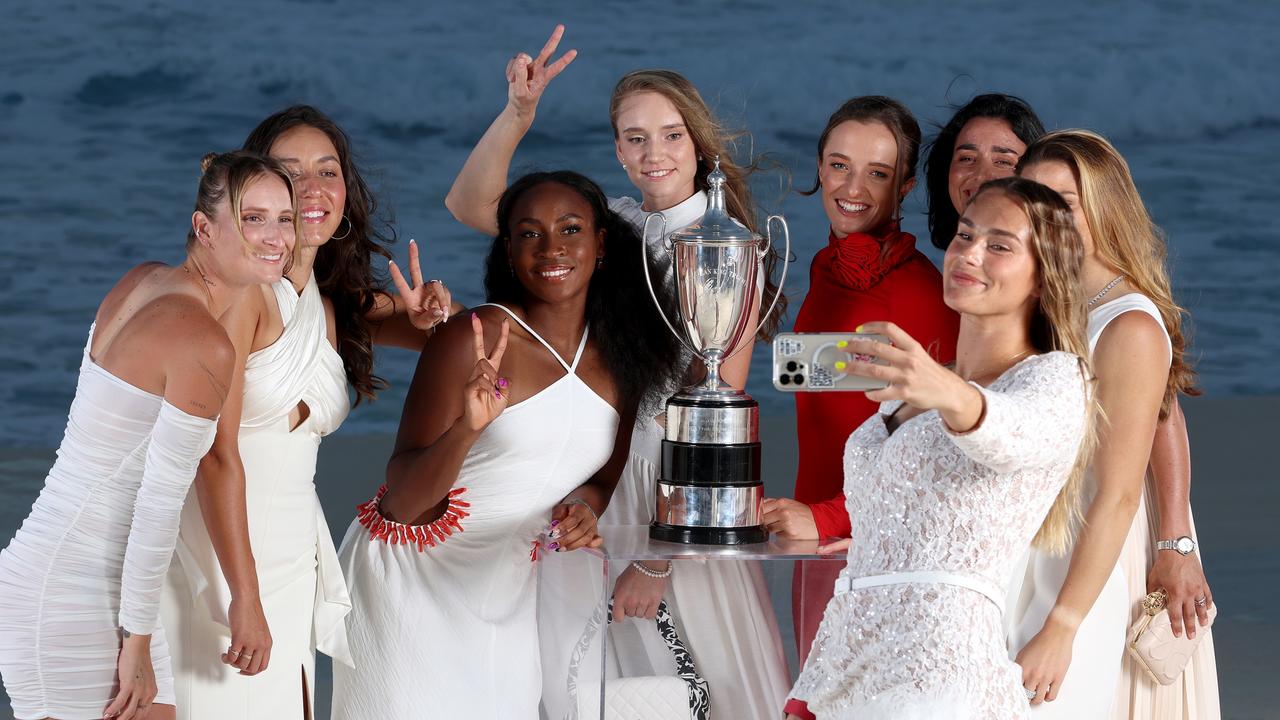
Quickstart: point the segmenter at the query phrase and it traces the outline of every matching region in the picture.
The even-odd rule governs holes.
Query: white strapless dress
[[[214,441],[216,421],[190,415],[107,372],[90,358],[91,328],[81,362],[76,393],[56,460],[28,517],[0,557],[0,669],[16,718],[99,719],[112,696],[121,639],[118,626],[139,634],[152,633],[151,657],[158,688],[156,703],[174,704],[174,690],[166,635],[157,622],[162,578],[170,564],[183,500],[201,459]]]
[[[338,428],[350,409],[343,361],[328,341],[322,300],[313,276],[299,294],[286,278],[273,286],[286,329],[275,343],[248,356],[239,446],[245,473],[249,531],[263,606],[273,642],[269,668],[253,677],[243,676],[219,659],[231,642],[227,614],[230,595],[202,517],[196,492],[191,493],[184,509],[176,559],[167,579],[163,618],[172,643],[179,718],[260,718],[267,720],[303,719],[304,703],[313,704],[314,653],[317,648],[339,661],[350,662],[342,620],[350,606],[336,554],[313,483],[320,439]],[[291,432],[288,415],[303,402],[305,419]]]

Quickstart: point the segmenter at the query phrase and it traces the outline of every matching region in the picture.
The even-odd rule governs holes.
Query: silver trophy
[[[745,338],[754,337],[761,323],[749,316],[761,279],[761,262],[772,249],[772,231],[766,240],[730,216],[725,209],[724,176],[718,160],[709,178],[708,210],[700,220],[663,240],[671,256],[679,307],[679,329],[665,316],[648,275],[648,239],[654,226],[660,223],[659,237],[666,238],[666,218],[658,212],[649,216],[644,225],[645,272],[656,307],[673,334],[706,366],[706,379],[680,390],[667,401],[661,470],[657,483],[656,513],[649,532],[652,539],[672,542],[727,545],[762,542],[769,536],[762,523],[758,402],[745,393],[723,382],[718,371],[722,363],[752,343],[739,344]],[[778,297],[785,279],[790,254],[789,233],[784,217],[775,215],[765,221],[768,232],[776,221],[781,227],[786,246]],[[776,297],[761,318],[768,318],[777,302]]]

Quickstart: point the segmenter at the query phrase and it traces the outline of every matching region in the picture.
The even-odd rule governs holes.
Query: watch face
[[[1186,536],[1176,539],[1176,550],[1180,553],[1184,555],[1190,554],[1195,549],[1195,542],[1190,538]]]

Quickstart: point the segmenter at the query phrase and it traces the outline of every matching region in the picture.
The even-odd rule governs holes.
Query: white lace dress
[[[845,451],[845,492],[853,526],[847,567],[842,573],[811,652],[790,697],[806,701],[817,717],[898,720],[1024,718],[1029,710],[1018,667],[1007,657],[1001,620],[1005,591],[1015,564],[1030,543],[1069,475],[1080,445],[1086,414],[1086,387],[1077,357],[1056,351],[1022,360],[985,389],[986,415],[978,429],[959,436],[948,431],[935,410],[908,419],[890,435],[884,422],[902,403],[888,402],[851,435]]]

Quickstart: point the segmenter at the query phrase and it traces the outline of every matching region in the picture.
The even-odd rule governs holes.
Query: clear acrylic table
[[[678,572],[684,563],[757,562],[769,591],[766,610],[773,613],[780,636],[774,640],[787,653],[788,675],[792,681],[797,671],[792,612],[792,579],[807,577],[818,581],[798,583],[796,599],[800,608],[811,608],[815,605],[804,601],[805,588],[825,588],[829,598],[831,583],[845,562],[844,554],[819,555],[817,540],[784,540],[773,536],[765,543],[731,546],[689,545],[650,540],[647,525],[600,527],[603,548],[565,553],[544,552],[539,561],[538,607],[544,693],[541,716],[547,720],[625,720],[616,714],[607,714],[609,686],[622,678],[622,671],[610,658],[610,632],[605,630],[613,579],[633,561],[672,561]],[[712,720],[726,716],[715,714],[715,698],[736,690],[712,686]],[[767,718],[781,717],[782,698]],[[676,677],[676,660],[672,658],[670,676]],[[697,664],[697,647],[689,648]]]

